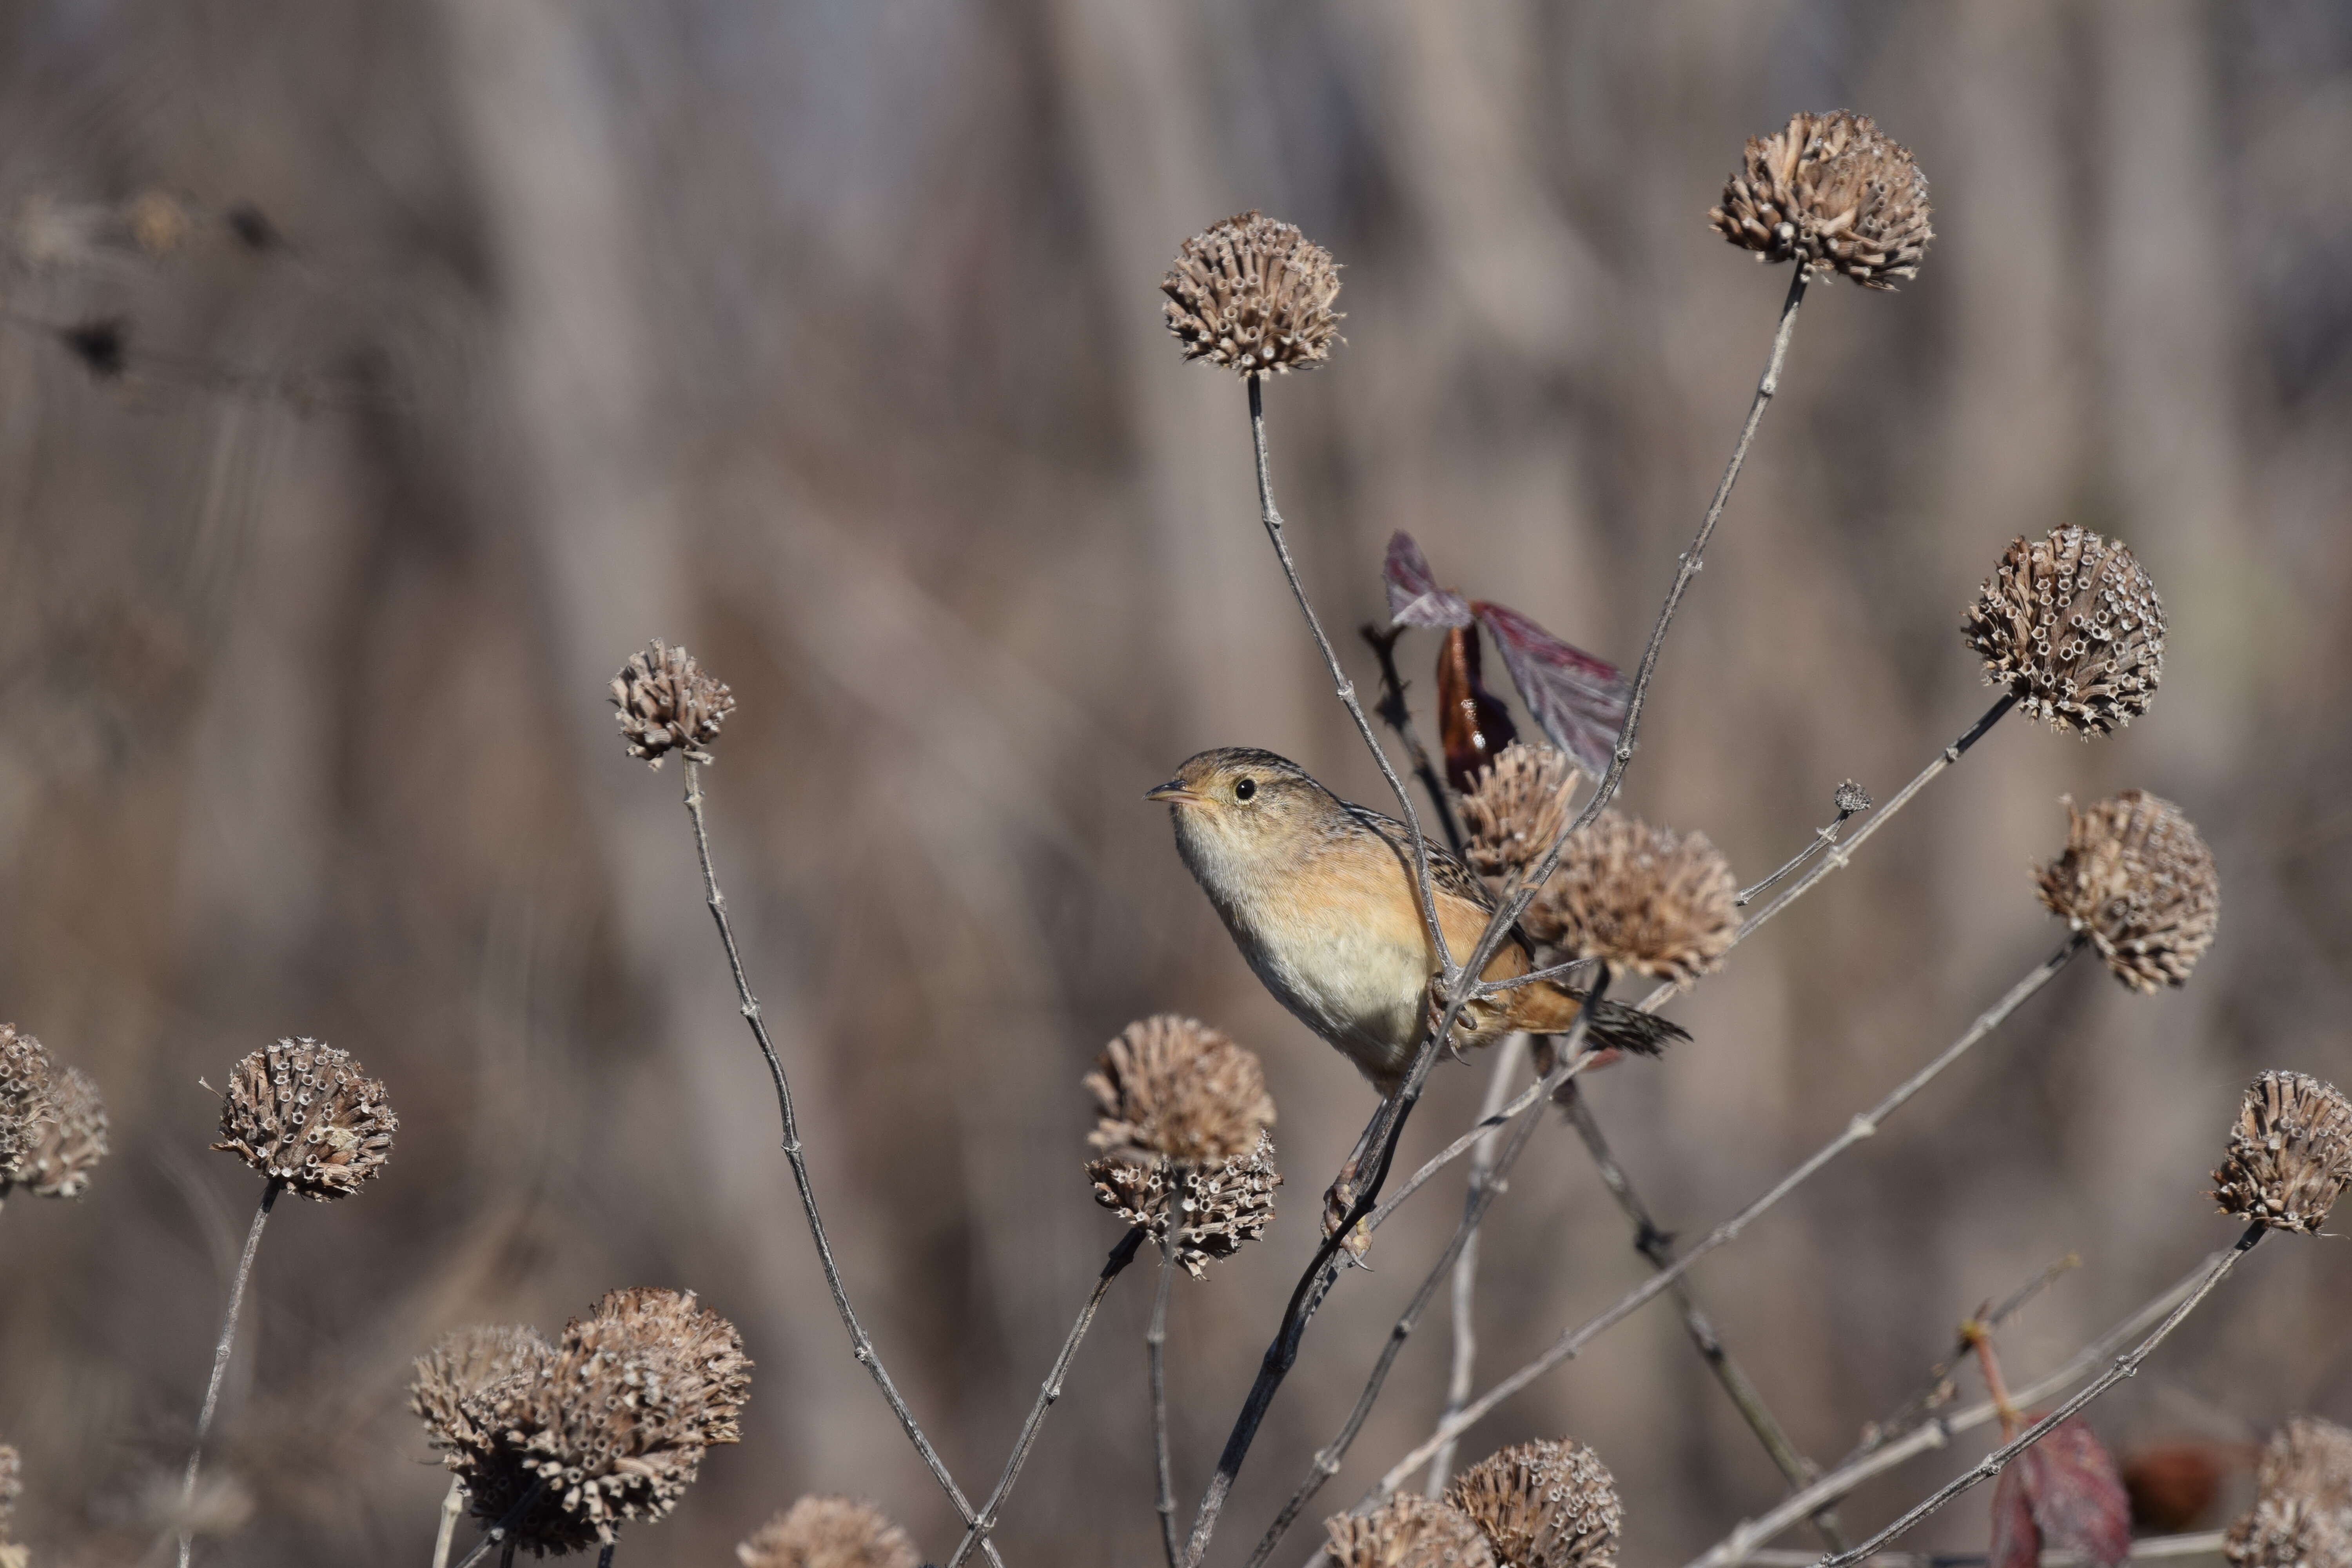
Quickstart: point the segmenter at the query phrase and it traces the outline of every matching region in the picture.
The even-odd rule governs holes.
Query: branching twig
[[[1749,1560],[1755,1550],[1816,1510],[1843,1499],[1869,1479],[1920,1454],[1945,1447],[1955,1435],[1998,1420],[1998,1408],[1989,1401],[1948,1416],[1938,1417],[1864,1450],[1766,1513],[1742,1524],[1686,1568],[1732,1568]],[[2053,1373],[2015,1392],[2014,1397],[2030,1405],[2074,1383],[2116,1352],[2116,1347],[2173,1310],[2226,1256],[2217,1252],[2163,1293],[2085,1347]]]
[[[2188,1534],[2143,1538],[2131,1542],[2126,1559],[2136,1562],[2222,1554],[2227,1532],[2215,1531]],[[1990,1559],[1985,1552],[1881,1552],[1873,1560],[1878,1568],[1986,1568]],[[1758,1551],[1747,1560],[1764,1568],[1813,1568],[1820,1560],[1816,1552],[1790,1550]],[[2077,1552],[2043,1552],[2038,1568],[2084,1568],[2094,1560]]]
[[[1454,1264],[1451,1295],[1452,1352],[1446,1401],[1440,1419],[1456,1413],[1472,1394],[1476,1346],[1475,1297],[1481,1235],[1472,1232]],[[1526,1052],[1526,1036],[1514,1033],[1499,1047],[1479,1118],[1481,1125],[1497,1117]],[[1499,1134],[1490,1130],[1475,1142],[1467,1182],[1469,1193],[1474,1197],[1487,1183],[1496,1165]],[[1455,1448],[1449,1445],[1433,1458],[1424,1488],[1425,1495],[1433,1500],[1441,1496],[1451,1471]]]
[[[1433,764],[1421,739],[1404,695],[1405,685],[1395,665],[1394,646],[1406,628],[1400,626],[1382,630],[1369,623],[1360,628],[1360,634],[1375,653],[1381,671],[1381,697],[1374,710],[1388,724],[1404,746],[1414,773],[1431,800],[1452,852],[1458,859],[1465,857],[1465,840],[1448,795],[1444,779]]]
[[[178,1568],[187,1568],[192,1552],[193,1535],[190,1520],[203,1451],[215,1415],[219,1395],[232,1354],[239,1314],[262,1233],[274,1204],[285,1187],[283,1182],[274,1177],[267,1181],[239,1259],[185,1471],[181,1501],[182,1518],[177,1544]]]
[[[1738,892],[1733,900],[1735,907],[1745,907],[1760,892],[1780,881],[1822,849],[1834,845],[1841,831],[1853,817],[1872,808],[1866,803],[1849,808],[1841,805],[1832,822],[1817,830],[1811,840],[1786,862],[1761,879]]]
[[[779,1106],[784,1151],[830,1293],[851,1342],[854,1359],[865,1366],[923,1462],[969,1527],[978,1516],[929,1440],[895,1384],[850,1302],[826,1234],[808,1172],[787,1077],[770,1037],[760,1005],[750,987],[715,874],[707,832],[698,764],[687,760],[684,800],[691,819],[709,906],[723,944],[742,1015],[770,1070]],[[996,1568],[1003,1568],[992,1542],[983,1539],[982,1547]]]
[[[1846,1458],[1846,1462],[1875,1450],[1892,1436],[1906,1429],[1912,1418],[1933,1405],[1948,1400],[1953,1392],[1948,1380],[1969,1349],[1969,1338],[1963,1332],[1948,1356],[1932,1367],[1920,1392],[1904,1403],[1890,1417],[1865,1427],[1862,1442]],[[1987,1331],[1998,1328],[2044,1289],[2082,1262],[2077,1254],[2070,1252],[2057,1259],[1999,1303],[1972,1321]]]
[[[1060,1398],[1066,1372],[1114,1279],[1129,1266],[1148,1233],[1146,1226],[1135,1225],[1111,1250],[1086,1302],[1076,1318],[1028,1415],[1004,1469],[976,1521],[969,1525],[948,1567],[958,1568],[998,1522],[1001,1508],[1012,1489],[1051,1406]]]
[[[1674,1292],[1683,1310],[1686,1332],[1712,1373],[1790,1485],[1799,1488],[1817,1477],[1820,1468],[1802,1454],[1767,1405],[1759,1391],[1725,1345],[1685,1278],[1674,1285]],[[1655,1268],[1672,1267],[1675,1254],[1672,1236],[1659,1227],[1614,1155],[1586,1099],[1572,1086],[1560,1096],[1567,1115],[1593,1160],[1598,1173],[1634,1227],[1634,1246]],[[1825,1543],[1835,1551],[1846,1544],[1833,1511],[1826,1507],[1814,1515],[1814,1522]]]
[[[2237,1263],[2266,1233],[2267,1227],[2259,1221],[2247,1228],[2237,1243],[2214,1263],[2189,1293],[2147,1337],[2069,1400],[1915,1507],[1857,1548],[1822,1559],[1822,1568],[1843,1568],[1864,1560],[1968,1490],[1998,1474],[2006,1464],[2123,1379],[2135,1374],[2143,1362],[2221,1281]]]
[[[1548,1351],[1495,1384],[1384,1475],[1378,1489],[1382,1496],[1396,1489],[1406,1475],[1426,1462],[1444,1440],[1479,1420],[1493,1408],[1580,1352],[1583,1345],[1671,1287],[1696,1260],[1737,1237],[1750,1224],[1853,1143],[1874,1134],[1880,1123],[1994,1029],[2052,979],[2083,946],[2084,939],[2078,933],[2019,983],[1948,1047],[1869,1110],[1853,1118],[1846,1129],[1740,1212],[1720,1225],[1671,1266],[1659,1271],[1596,1318],[1562,1334]]]

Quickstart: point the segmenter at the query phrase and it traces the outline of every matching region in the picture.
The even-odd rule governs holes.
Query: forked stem
[[[1129,1266],[1148,1232],[1145,1226],[1136,1225],[1111,1250],[1087,1301],[1072,1325],[1021,1431],[1006,1467],[976,1522],[969,1526],[950,1563],[950,1568],[960,1568],[973,1548],[999,1522],[1002,1506],[1013,1489],[1048,1411],[1060,1397],[1067,1371],[1114,1279]]]
[[[232,1354],[242,1302],[266,1223],[285,1184],[274,1177],[267,1181],[239,1259],[184,1475],[181,1501],[182,1519],[177,1542],[178,1568],[188,1568],[194,1537],[190,1522],[202,1455],[215,1415],[218,1399]]]
[[[866,1368],[919,1457],[969,1528],[979,1517],[925,1435],[888,1373],[850,1301],[830,1244],[810,1179],[788,1079],[748,980],[716,876],[709,840],[698,763],[686,759],[684,802],[689,813],[709,906],[725,952],[742,1014],[771,1074],[782,1121],[782,1142],[832,1300],[850,1339],[854,1359]],[[1003,1567],[993,1543],[982,1537],[982,1547],[996,1568]]]

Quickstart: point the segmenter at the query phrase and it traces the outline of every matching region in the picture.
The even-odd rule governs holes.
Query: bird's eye
[[[1252,799],[1256,793],[1257,787],[1254,780],[1246,777],[1237,781],[1234,787],[1234,798],[1239,802],[1246,802]]]

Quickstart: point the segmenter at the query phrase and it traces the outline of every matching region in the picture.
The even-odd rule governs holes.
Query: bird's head
[[[1204,882],[1215,881],[1220,869],[1305,851],[1321,840],[1346,814],[1339,800],[1296,763],[1273,752],[1253,748],[1223,748],[1200,753],[1187,760],[1170,781],[1147,793],[1146,799],[1169,803],[1181,850]]]

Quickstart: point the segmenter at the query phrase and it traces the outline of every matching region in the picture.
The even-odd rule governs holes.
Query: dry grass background
[[[2086,1264],[2006,1338],[2013,1366],[2042,1366],[2173,1279],[2234,1231],[2203,1196],[2241,1083],[2260,1067],[2352,1071],[2352,21],[2324,4],[1139,5],[27,0],[0,16],[0,1009],[103,1084],[117,1151],[79,1203],[0,1213],[0,1432],[24,1448],[37,1562],[130,1563],[147,1546],[152,1493],[177,1468],[253,1194],[232,1162],[205,1153],[216,1083],[239,1054],[300,1031],[351,1047],[391,1089],[403,1129],[388,1176],[333,1209],[289,1205],[262,1254],[215,1472],[254,1502],[225,1561],[423,1562],[441,1488],[401,1386],[411,1358],[446,1326],[522,1319],[552,1330],[604,1289],[693,1288],[742,1327],[759,1367],[742,1447],[719,1451],[671,1521],[625,1539],[621,1561],[728,1562],[730,1545],[807,1489],[871,1495],[943,1553],[949,1513],[845,1352],[799,1218],[694,876],[677,773],[622,757],[603,683],[634,647],[682,637],[742,700],[709,779],[717,846],[846,1267],[883,1350],[969,1489],[982,1490],[1117,1226],[1087,1200],[1079,1073],[1130,1017],[1197,1013],[1265,1055],[1281,1116],[1286,1204],[1266,1242],[1178,1287],[1180,1489],[1196,1493],[1313,1233],[1314,1199],[1370,1103],[1249,976],[1137,796],[1211,744],[1267,744],[1375,800],[1252,515],[1242,394],[1231,378],[1179,363],[1152,288],[1178,241],[1207,220],[1262,205],[1329,246],[1348,266],[1333,368],[1271,389],[1278,479],[1327,617],[1350,626],[1376,612],[1381,542],[1413,530],[1445,573],[1623,662],[1639,643],[1743,410],[1783,286],[1702,220],[1749,132],[1850,104],[1912,147],[1932,180],[1941,235],[1916,284],[1890,298],[1817,287],[1721,541],[1670,645],[1627,801],[1675,826],[1703,828],[1752,878],[1824,818],[1848,775],[1885,795],[1974,717],[1986,696],[1957,617],[2012,534],[2081,522],[2128,541],[2171,614],[2168,678],[2153,713],[2124,737],[2084,748],[2015,721],[1680,1011],[1696,1043],[1595,1080],[1592,1094],[1669,1223],[1713,1223],[1947,1037],[2059,934],[2033,904],[2026,864],[2062,841],[2061,794],[2142,785],[2179,801],[2214,845],[2226,890],[2221,937],[2184,993],[2130,997],[2084,965],[1843,1166],[1696,1276],[1768,1396],[1819,1457],[1908,1392],[1953,1323],[2069,1247]],[[1779,1494],[1776,1478],[1664,1311],[1652,1309],[1472,1436],[1574,1433],[1614,1468],[1628,1500],[1628,1560],[1678,1562]],[[2189,1434],[2235,1440],[2294,1408],[2352,1418],[2352,1255],[2337,1241],[2268,1247],[2095,1423],[2116,1446]],[[1145,1561],[1153,1552],[1141,1333],[1150,1289],[1115,1292],[1002,1533],[1018,1562]],[[1503,1202],[1486,1250],[1482,1365],[1491,1373],[1611,1299],[1643,1270],[1573,1141],[1544,1132]],[[1284,1391],[1220,1550],[1241,1549],[1336,1425],[1424,1258],[1457,1213],[1454,1177],[1382,1235],[1389,1264],[1344,1283]],[[1335,1507],[1423,1432],[1440,1400],[1443,1312],[1408,1352]],[[91,217],[150,188],[214,215],[156,259]],[[364,391],[313,408],[194,385],[181,361],[326,378]],[[124,316],[131,374],[101,382],[28,323]],[[1482,1075],[1442,1069],[1406,1143],[1424,1152],[1475,1104]],[[257,253],[212,220],[246,200],[286,242]],[[1849,1506],[1870,1516],[1927,1489],[1932,1464]],[[1983,1504],[1941,1517],[1932,1540],[1980,1546]]]

